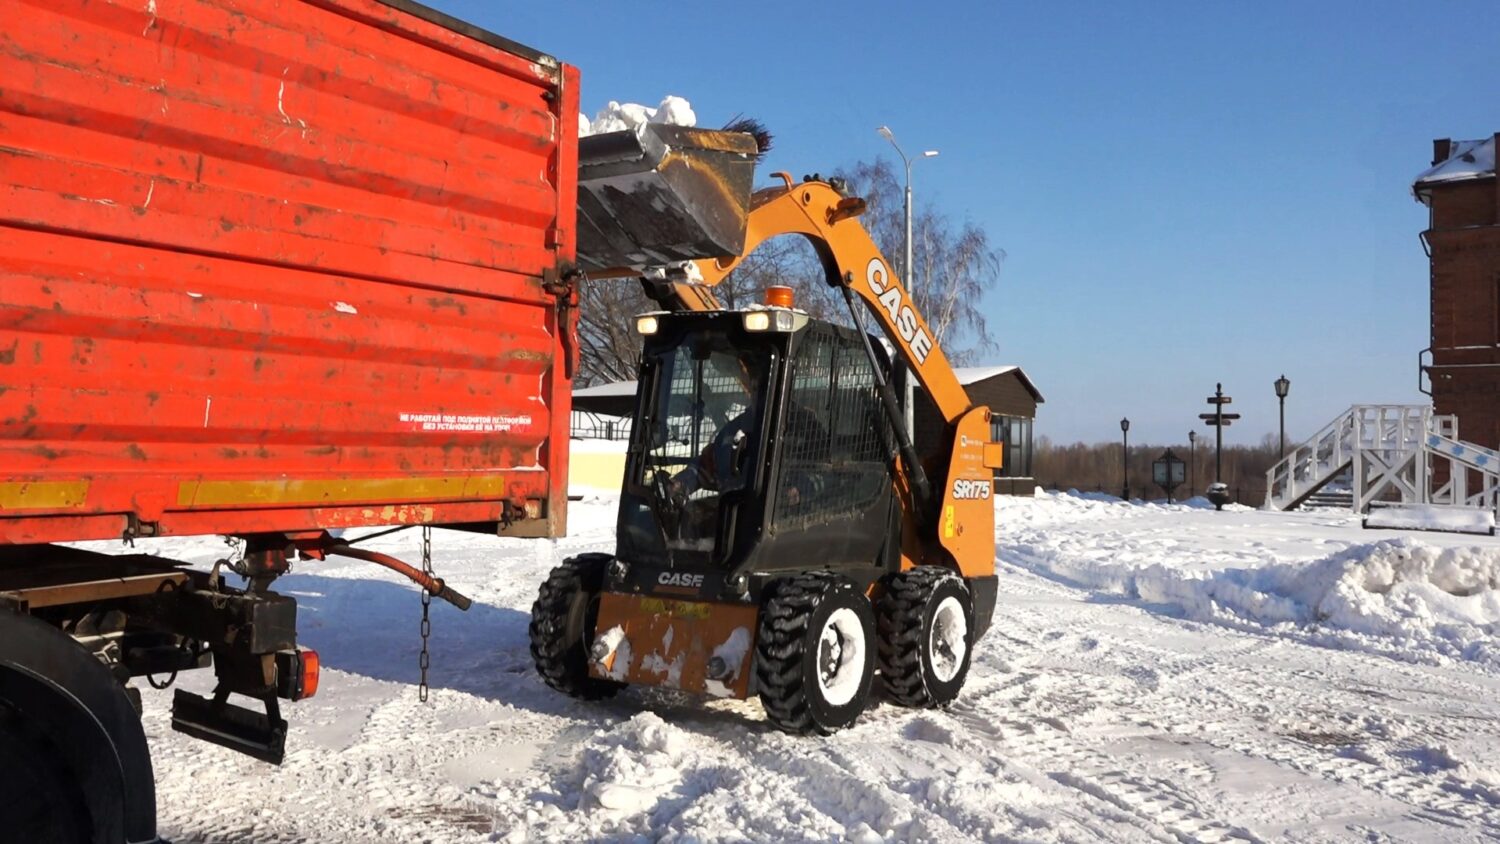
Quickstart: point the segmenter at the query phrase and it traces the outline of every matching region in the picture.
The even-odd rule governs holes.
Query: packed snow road
[[[163,834],[175,842],[650,841],[1494,841],[1500,831],[1500,539],[1362,531],[1349,515],[1225,512],[1048,496],[1000,502],[1001,588],[995,626],[979,645],[966,691],[947,711],[909,711],[878,701],[854,728],[828,739],[799,739],[769,730],[756,702],[703,702],[635,689],[604,705],[567,701],[544,687],[531,672],[525,624],[536,587],[556,559],[612,545],[613,500],[604,497],[573,505],[574,536],[553,544],[437,533],[437,570],[476,600],[469,615],[434,603],[432,700],[416,700],[418,594],[379,570],[353,563],[307,564],[278,585],[302,604],[302,639],[325,657],[319,697],[291,707],[288,761],[276,769],[171,732],[168,692],[146,691],[147,726],[157,765]],[[222,554],[222,544],[176,541],[169,550],[206,562]],[[413,558],[417,537],[398,535],[372,545]],[[194,676],[182,684],[205,691],[212,677]]]

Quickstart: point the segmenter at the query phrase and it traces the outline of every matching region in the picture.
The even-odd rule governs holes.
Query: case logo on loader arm
[[[889,283],[890,274],[882,259],[878,256],[871,258],[867,266],[867,284],[888,315],[900,338],[907,346],[912,356],[919,364],[925,362],[933,346],[932,340],[927,331],[919,326],[916,312],[906,300],[906,295],[899,286]]]

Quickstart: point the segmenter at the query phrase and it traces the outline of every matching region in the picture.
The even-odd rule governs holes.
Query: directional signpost
[[[1205,400],[1216,408],[1213,413],[1200,414],[1200,419],[1204,420],[1207,425],[1216,428],[1215,482],[1222,482],[1222,460],[1221,462],[1223,428],[1240,418],[1240,413],[1224,413],[1224,406],[1232,403],[1232,397],[1224,395],[1222,389],[1222,383],[1217,383],[1215,395],[1209,397]]]
[[[1223,428],[1240,418],[1240,414],[1224,413],[1224,406],[1232,402],[1232,397],[1223,394],[1222,383],[1217,383],[1215,395],[1208,397],[1206,401],[1216,409],[1211,413],[1200,414],[1200,418],[1209,426],[1216,428],[1215,483],[1209,488],[1208,499],[1220,510],[1229,500],[1228,488],[1222,481],[1222,444]]]

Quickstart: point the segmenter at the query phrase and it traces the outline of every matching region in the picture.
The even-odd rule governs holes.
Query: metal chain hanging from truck
[[[419,659],[420,678],[419,683],[419,702],[427,702],[429,689],[427,676],[430,660],[428,645],[431,629],[429,615],[432,592],[424,587],[421,594],[422,615],[420,625],[420,632],[422,644]],[[424,524],[422,532],[422,572],[430,578],[434,575],[431,556],[431,527]]]

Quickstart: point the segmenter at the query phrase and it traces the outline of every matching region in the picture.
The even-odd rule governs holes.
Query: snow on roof
[[[1422,199],[1422,187],[1431,184],[1476,179],[1494,176],[1496,172],[1496,151],[1495,136],[1484,139],[1467,141],[1453,141],[1448,159],[1433,166],[1418,176],[1412,190]]]
[[[574,397],[609,397],[634,396],[636,392],[637,382],[633,380],[614,382],[576,389],[572,392]]]
[[[953,369],[960,382],[965,386],[1018,369],[1020,367],[1013,365],[1005,365],[1001,366],[977,367],[960,367]]]
[[[1038,403],[1045,403],[1045,399],[1032,381],[1020,367],[1015,365],[998,365],[983,367],[956,367],[954,371],[960,383],[966,387],[973,384],[1014,371],[1024,387],[1029,391]]]

